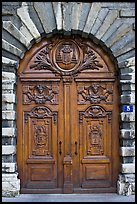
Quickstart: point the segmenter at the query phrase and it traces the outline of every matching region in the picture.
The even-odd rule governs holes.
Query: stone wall
[[[2,2],[2,20],[3,24],[2,37],[2,105],[2,192],[3,196],[13,196],[19,193],[20,187],[20,182],[18,178],[18,171],[16,163],[16,144],[17,140],[16,133],[16,79],[17,81],[16,72],[20,61],[23,57],[25,52],[31,48],[33,44],[39,42],[44,37],[49,37],[55,35],[53,34],[61,33],[65,35],[78,34],[86,38],[89,37],[96,43],[101,45],[109,54],[113,58],[119,69],[119,87],[121,96],[120,99],[120,106],[121,110],[120,115],[120,153],[121,159],[119,176],[117,184],[117,190],[118,194],[129,195],[135,193],[135,57],[135,3],[126,2],[122,3],[116,2],[111,3],[103,2],[96,3],[72,2]],[[133,112],[123,112],[123,105],[133,105]]]

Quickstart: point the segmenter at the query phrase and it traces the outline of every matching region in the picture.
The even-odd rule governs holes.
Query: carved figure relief
[[[93,124],[93,125],[88,126],[88,149],[87,154],[90,155],[99,155],[103,154],[103,142],[101,125],[97,124]]]
[[[66,40],[59,39],[54,42],[50,42],[35,55],[34,58],[33,62],[29,67],[30,69],[39,70],[49,70],[53,72],[53,73],[57,73],[61,75],[73,75],[87,69],[92,70],[99,70],[106,66],[105,63],[98,58],[99,55],[90,47],[90,45],[85,42],[77,42],[73,39],[74,40],[70,40],[72,39]]]
[[[112,86],[111,88],[107,88],[107,84],[104,84],[103,86],[98,83],[94,83],[89,86],[79,87],[78,88],[78,104],[84,104],[89,103],[93,104],[106,102],[104,103],[112,103],[112,93],[113,95]]]
[[[47,86],[45,85],[40,84],[38,85],[33,85],[23,86],[23,100],[24,104],[31,104],[31,102],[35,102],[37,104],[42,104],[48,102],[52,104],[58,104],[58,87]]]

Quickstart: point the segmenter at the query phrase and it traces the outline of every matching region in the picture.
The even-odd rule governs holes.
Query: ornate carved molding
[[[24,119],[26,123],[28,122],[28,118],[29,116],[34,118],[38,118],[42,119],[48,117],[53,117],[54,121],[55,124],[57,120],[57,112],[53,112],[48,108],[45,106],[36,106],[38,107],[34,107],[30,112],[24,112]]]
[[[93,70],[98,70],[102,69],[104,65],[102,63],[98,57],[99,55],[92,49],[88,43],[85,42],[81,43],[83,42],[78,43],[75,39],[70,39],[66,40],[59,39],[54,42],[51,42],[48,44],[34,56],[34,59],[32,64],[29,65],[30,69],[39,70],[49,70],[53,72],[53,73],[57,73],[61,75],[73,75],[83,71],[84,70],[88,69]]]
[[[104,108],[100,106],[96,105],[93,105],[89,107],[84,111],[80,111],[79,114],[79,122],[82,123],[83,121],[83,117],[88,118],[99,118],[106,117],[106,115],[108,115],[108,119],[110,122],[111,118],[111,112],[106,112]]]

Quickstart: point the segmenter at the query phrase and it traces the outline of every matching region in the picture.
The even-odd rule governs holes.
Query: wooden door
[[[116,192],[116,184],[119,168],[119,145],[118,140],[119,130],[118,86],[116,69],[107,54],[91,41],[78,37],[60,37],[56,36],[53,38],[44,40],[31,48],[26,54],[20,65],[18,71],[17,94],[17,164],[20,180],[21,178],[21,193],[49,193],[112,192]]]

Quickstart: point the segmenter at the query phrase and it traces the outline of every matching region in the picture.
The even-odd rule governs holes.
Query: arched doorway
[[[24,58],[21,62],[18,71],[17,96],[17,161],[19,176],[21,183],[21,193],[76,193],[109,192],[115,192],[117,179],[119,171],[119,125],[118,86],[117,71],[112,61],[106,52],[101,49],[99,45],[94,44],[91,40],[82,38],[78,36],[56,36],[52,38],[44,39],[39,43],[33,46],[26,54]]]

